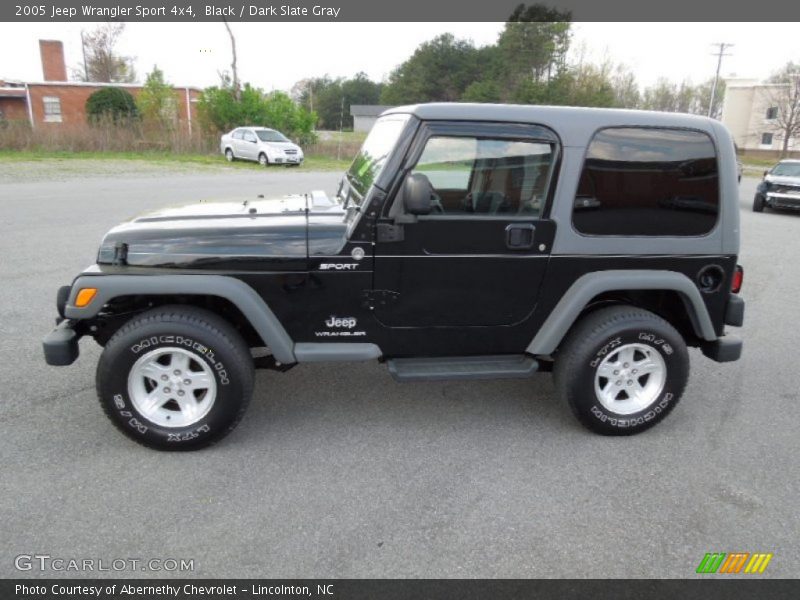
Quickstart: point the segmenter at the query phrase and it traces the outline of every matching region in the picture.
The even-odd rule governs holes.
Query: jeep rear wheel
[[[244,414],[252,394],[254,374],[252,361],[248,347],[230,324],[210,312],[192,307],[164,306],[144,313],[132,319],[113,335],[104,349],[97,368],[97,389],[100,402],[111,421],[127,436],[148,447],[169,450],[187,450],[201,448],[217,441],[232,431]]]
[[[596,310],[575,325],[558,351],[554,371],[556,386],[561,396],[567,401],[578,420],[590,430],[607,435],[631,435],[648,429],[665,417],[679,401],[688,380],[689,362],[686,345],[681,335],[667,322],[651,312],[628,306],[615,306]]]

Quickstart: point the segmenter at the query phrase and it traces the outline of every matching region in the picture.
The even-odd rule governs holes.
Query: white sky
[[[264,89],[289,89],[298,79],[315,76],[350,76],[362,70],[375,80],[382,80],[422,42],[446,31],[481,45],[494,43],[503,23],[326,23],[231,23],[237,40],[240,78]],[[573,51],[583,48],[587,59],[600,62],[605,56],[632,69],[642,85],[652,84],[660,75],[676,81],[688,79],[696,83],[713,76],[716,65],[712,42],[733,42],[732,56],[724,58],[722,75],[762,79],[789,60],[800,61],[800,38],[797,23],[574,23]],[[134,56],[140,79],[157,63],[172,84],[204,87],[218,83],[217,72],[230,67],[230,44],[223,23],[151,23],[129,22],[118,48],[124,54]],[[37,39],[61,39],[64,43],[68,70],[81,62],[80,30],[94,28],[95,23],[0,23],[0,78],[34,81],[42,79]]]

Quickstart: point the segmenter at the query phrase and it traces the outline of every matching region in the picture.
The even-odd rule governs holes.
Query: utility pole
[[[711,45],[717,46],[718,50],[717,52],[712,54],[718,57],[717,66],[708,109],[708,117],[712,117],[713,108],[716,97],[716,92],[718,85],[719,77],[723,56],[729,56],[732,54],[726,54],[725,50],[733,47],[735,44],[721,43],[716,43]]]
[[[341,152],[341,146],[343,134],[343,121],[344,99],[344,94],[341,98],[340,111],[340,126],[339,131],[340,135],[337,137],[339,138],[337,146],[337,160],[341,160],[340,156]]]

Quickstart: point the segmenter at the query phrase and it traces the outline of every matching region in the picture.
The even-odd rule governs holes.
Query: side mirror
[[[766,178],[766,177],[769,173],[769,170],[765,170],[763,174],[763,177]]]
[[[432,202],[431,203],[433,189],[429,180],[424,174],[418,173],[413,173],[408,176],[403,185],[403,193],[404,207],[407,213],[414,215],[426,215],[431,212]]]

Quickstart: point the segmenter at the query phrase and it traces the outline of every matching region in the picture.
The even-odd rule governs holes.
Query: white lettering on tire
[[[158,344],[173,344],[189,348],[195,352],[200,356],[204,357],[217,373],[220,380],[220,385],[229,385],[230,382],[227,370],[222,362],[216,359],[215,352],[211,349],[200,343],[190,338],[179,335],[162,335],[145,338],[133,344],[130,348],[131,352],[137,354]]]

